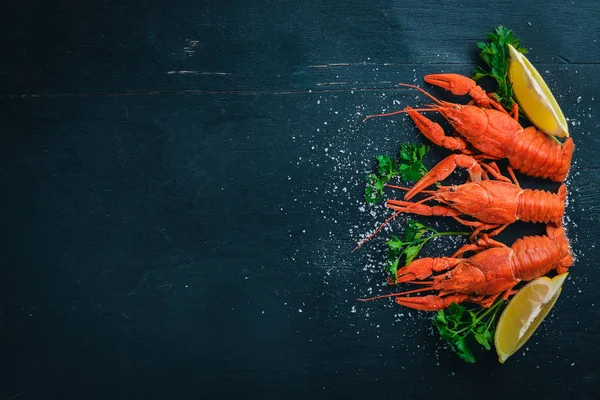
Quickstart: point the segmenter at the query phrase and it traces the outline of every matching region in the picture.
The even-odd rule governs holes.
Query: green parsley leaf
[[[369,174],[367,177],[367,184],[365,190],[365,199],[367,203],[376,203],[382,198],[384,185],[381,184],[379,177],[375,174]]]
[[[469,363],[474,363],[477,361],[476,360],[472,352],[468,346],[467,347],[466,341],[464,337],[459,337],[454,344],[455,348],[456,351],[460,358]]]
[[[475,330],[473,334],[478,343],[482,346],[487,350],[491,350],[491,345],[489,344],[493,341],[492,336],[491,331],[483,329],[485,328],[484,326],[480,326]]]
[[[403,242],[395,236],[392,236],[392,239],[387,242],[387,244],[392,251],[397,251],[401,250],[403,246],[407,244]]]
[[[409,264],[410,263],[415,259],[422,247],[422,244],[418,245],[415,245],[407,246],[404,252],[405,257],[406,257],[405,261],[405,265]]]
[[[428,231],[436,232],[431,228],[427,227],[421,223],[415,220],[407,220],[407,226],[404,232],[404,240],[407,242],[412,242],[421,237]]]
[[[409,144],[403,143],[399,151],[401,177],[405,181],[417,181],[428,172],[422,162],[422,159],[429,150],[428,146],[422,145]]]
[[[460,358],[469,363],[474,363],[476,359],[469,345],[472,338],[483,347],[487,350],[490,350],[496,321],[504,301],[501,299],[495,302],[491,307],[487,309],[480,307],[468,309],[461,305],[453,303],[445,310],[441,310],[433,317],[433,325],[436,327],[441,338],[449,343],[450,347]]]
[[[380,155],[376,157],[378,164],[377,172],[379,176],[392,176],[397,173],[397,163],[395,159],[391,159],[389,155]]]
[[[515,38],[512,31],[503,26],[498,26],[493,33],[486,33],[489,43],[480,42],[477,45],[480,50],[480,57],[486,65],[488,69],[477,66],[472,78],[476,81],[484,77],[490,77],[495,80],[498,86],[496,93],[497,100],[506,108],[510,109],[515,102],[512,89],[512,83],[509,82],[508,77],[509,55],[508,44],[510,44],[518,51],[524,54],[528,53],[526,49],[520,46],[519,40]]]
[[[445,317],[445,313],[443,309],[441,311],[440,309],[436,315],[435,315],[434,319],[441,323],[447,324],[447,321]]]
[[[399,257],[389,263],[387,269],[390,276],[397,276],[397,271],[400,259]]]
[[[395,176],[400,176],[403,181],[417,181],[428,172],[427,168],[423,165],[422,160],[425,155],[429,151],[429,147],[425,145],[409,144],[401,144],[398,157],[394,158],[388,155],[379,155],[376,157],[378,165],[375,173],[367,175],[367,184],[365,190],[365,201],[372,204],[381,201],[383,194],[383,189],[388,182]]]

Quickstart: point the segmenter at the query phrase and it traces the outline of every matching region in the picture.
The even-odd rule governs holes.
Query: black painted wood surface
[[[600,84],[599,7],[595,1],[549,2],[541,7],[537,2],[339,1],[176,2],[158,1],[27,1],[2,5],[0,87],[2,118],[0,158],[2,241],[0,283],[0,399],[395,398],[502,398],[526,395],[535,398],[598,398],[600,350],[598,346],[600,298],[596,284],[598,221]],[[470,74],[477,62],[476,42],[500,23],[513,29],[552,88],[569,120],[576,146],[566,222],[577,260],[555,310],[521,353],[500,366],[493,353],[478,353],[477,365],[465,365],[448,351],[432,331],[429,314],[402,309],[389,302],[357,303],[355,298],[383,290],[383,236],[351,255],[355,242],[388,215],[382,207],[363,208],[364,175],[373,169],[375,155],[394,152],[402,141],[422,141],[410,121],[401,117],[361,123],[363,115],[427,102],[414,91],[396,87],[398,82],[422,84],[422,75],[440,71]],[[500,237],[508,242],[525,233],[542,231],[540,226],[517,224]],[[449,254],[458,244],[441,240],[425,250],[433,255]],[[524,178],[524,185],[556,189],[556,185]],[[429,166],[448,153],[436,148],[427,159]],[[392,228],[400,232],[402,218]],[[445,220],[440,226],[457,227]]]

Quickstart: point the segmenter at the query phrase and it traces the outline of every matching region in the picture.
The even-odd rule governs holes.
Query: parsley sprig
[[[436,237],[455,235],[469,235],[469,232],[440,232],[430,227],[424,225],[415,220],[409,220],[403,234],[403,241],[392,235],[392,239],[386,242],[388,246],[388,271],[392,278],[396,277],[399,265],[401,266],[406,265],[413,261],[420,251],[426,242]],[[401,265],[400,262],[404,257],[404,261]]]
[[[422,163],[423,158],[429,150],[428,145],[423,145],[403,143],[400,148],[397,158],[386,155],[380,155],[376,157],[378,163],[377,172],[367,175],[367,184],[365,190],[365,199],[367,203],[376,203],[380,201],[383,195],[383,189],[387,183],[395,176],[400,176],[403,181],[417,181],[428,172],[427,168]]]
[[[470,337],[474,338],[477,342],[487,350],[490,350],[498,314],[504,303],[503,299],[498,299],[491,307],[487,309],[479,307],[470,309],[464,307],[453,302],[447,309],[438,311],[433,320],[433,324],[437,329],[442,339],[448,342],[453,351],[457,353],[460,358],[469,363],[475,363],[476,359],[469,345]]]
[[[481,51],[480,56],[486,65],[488,69],[477,66],[473,78],[475,81],[487,76],[494,79],[498,85],[496,93],[497,100],[506,108],[510,109],[515,102],[513,97],[512,84],[508,79],[509,53],[508,44],[510,44],[518,51],[524,54],[529,53],[526,49],[520,46],[519,40],[515,38],[513,32],[505,27],[500,25],[495,29],[495,33],[486,33],[489,43],[481,42],[477,44]]]

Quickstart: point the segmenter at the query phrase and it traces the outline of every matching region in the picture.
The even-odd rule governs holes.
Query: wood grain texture
[[[597,156],[600,107],[599,73],[598,8],[594,1],[537,5],[533,2],[452,3],[388,1],[335,3],[313,0],[301,4],[287,1],[241,2],[60,2],[23,1],[2,13],[4,40],[0,70],[0,107],[4,111],[0,149],[0,175],[4,189],[0,201],[0,259],[0,354],[5,361],[0,372],[0,398],[36,399],[293,398],[481,398],[502,398],[524,394],[534,398],[597,398],[600,391],[598,345],[600,301],[594,275],[598,260],[600,162]],[[400,142],[422,140],[405,117],[361,122],[363,115],[427,101],[413,91],[396,87],[397,82],[419,83],[425,73],[448,71],[469,74],[477,61],[475,43],[500,22],[515,30],[553,89],[569,120],[577,148],[571,175],[567,225],[577,260],[556,308],[521,354],[500,366],[491,354],[480,353],[477,366],[464,365],[446,350],[431,331],[430,314],[410,312],[385,301],[358,305],[355,298],[383,290],[383,236],[355,254],[349,253],[358,239],[388,215],[379,207],[361,210],[364,178],[377,154],[394,152]],[[524,234],[542,232],[539,225],[515,224],[500,237],[508,243]],[[440,241],[425,249],[426,254],[443,254],[458,244]],[[556,184],[523,178],[524,186],[557,189]],[[448,153],[435,148],[425,161],[430,165]],[[440,227],[457,227],[448,221],[438,221]],[[392,227],[400,231],[403,218]]]
[[[334,5],[325,0],[312,0],[296,3],[285,0],[261,1],[244,4],[235,1],[205,2],[180,1],[175,7],[170,1],[153,0],[140,5],[136,0],[94,3],[67,0],[63,2],[26,1],[8,5],[2,14],[5,37],[12,37],[0,51],[1,58],[12,61],[0,66],[1,94],[109,93],[193,90],[278,90],[311,89],[311,80],[303,76],[322,72],[319,67],[330,64],[360,66],[365,63],[393,73],[407,73],[417,65],[442,64],[460,65],[477,63],[476,42],[482,40],[482,35],[500,23],[510,26],[532,51],[531,60],[537,65],[554,64],[560,66],[598,65],[600,61],[600,34],[597,22],[597,5],[595,0],[539,4],[531,0],[516,3],[509,1],[494,2],[493,10],[487,2],[465,1],[459,5],[434,1],[411,2],[383,0],[367,2],[347,0]],[[371,68],[361,68],[354,74],[316,81],[322,83],[338,81],[369,87],[377,80],[364,80],[360,73]],[[384,68],[385,64],[396,65],[396,69]]]

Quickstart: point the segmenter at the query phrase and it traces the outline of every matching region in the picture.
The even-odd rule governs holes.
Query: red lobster
[[[457,95],[471,95],[474,104],[462,105],[439,100],[417,86],[405,84],[400,85],[418,89],[437,103],[428,108],[416,110],[410,107],[392,113],[373,115],[366,118],[407,113],[413,120],[421,132],[430,140],[437,145],[464,153],[463,155],[453,154],[444,160],[449,166],[467,168],[472,180],[478,180],[479,160],[495,160],[507,158],[511,167],[529,176],[547,178],[560,183],[567,177],[574,148],[573,140],[569,137],[562,145],[534,127],[523,128],[517,121],[518,115],[517,108],[513,107],[513,116],[506,112],[500,104],[489,96],[472,79],[456,74],[433,74],[425,76],[424,80],[428,83],[442,87]],[[446,136],[441,126],[416,111],[439,111],[461,137]],[[467,148],[468,142],[474,147],[475,151]]]
[[[398,212],[402,212],[428,216],[450,216],[465,225],[474,227],[475,231],[471,234],[471,239],[475,238],[481,231],[494,230],[487,235],[493,236],[505,229],[508,225],[517,221],[561,224],[564,213],[567,193],[567,186],[563,183],[556,194],[540,190],[522,189],[513,174],[514,183],[494,180],[485,180],[450,186],[440,186],[434,191],[425,191],[421,188],[445,178],[448,161],[443,161],[435,167],[406,193],[405,198],[410,199],[420,192],[433,195],[416,203],[398,200],[388,200],[385,206]],[[435,200],[445,205],[429,206],[423,203],[430,200]],[[458,216],[469,215],[478,221],[467,221]],[[487,167],[494,176],[503,178],[499,173],[491,167]],[[388,186],[400,188],[392,185]]]
[[[561,224],[565,209],[565,202],[567,195],[566,185],[562,184],[556,194],[541,190],[522,189],[513,173],[509,170],[514,183],[503,181],[508,179],[501,175],[495,164],[490,165],[482,164],[494,177],[504,180],[487,180],[487,175],[481,171],[484,179],[459,185],[447,186],[438,186],[436,190],[424,190],[424,188],[447,177],[453,169],[447,158],[437,165],[410,189],[388,184],[387,187],[406,190],[405,199],[409,200],[420,193],[431,194],[427,198],[414,202],[391,199],[386,201],[386,206],[396,212],[366,238],[359,243],[355,250],[371,239],[386,225],[400,213],[409,213],[426,216],[450,216],[462,224],[475,228],[469,239],[473,240],[483,231],[488,236],[496,236],[510,224],[520,220],[525,222]],[[445,205],[430,206],[423,204],[433,199]],[[473,217],[475,221],[464,220],[461,215]]]
[[[396,283],[406,282],[425,285],[425,287],[400,293],[363,299],[365,301],[388,297],[396,297],[396,303],[411,308],[429,311],[444,309],[452,303],[472,302],[487,308],[491,306],[497,297],[504,293],[505,300],[514,293],[513,288],[522,281],[529,281],[542,276],[554,269],[560,274],[565,272],[574,263],[563,227],[548,223],[545,236],[527,236],[517,240],[510,248],[486,236],[474,244],[467,244],[451,257],[431,258],[422,258],[414,261],[397,271]],[[404,295],[426,291],[438,291],[433,295],[409,297]],[[468,251],[476,251],[476,254],[468,258],[458,257]],[[441,274],[433,275],[433,273],[447,271]]]

